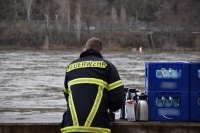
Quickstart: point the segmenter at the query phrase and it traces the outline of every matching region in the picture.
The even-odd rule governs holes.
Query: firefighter
[[[107,60],[103,59],[102,55],[102,45],[101,41],[97,38],[92,38],[87,41],[84,49],[79,58],[74,61],[67,66],[63,90],[64,94],[67,104],[67,109],[63,116],[62,124],[61,125],[61,129],[62,133],[74,132],[101,133],[111,133],[111,119],[108,110],[112,111],[116,111],[122,107],[123,101],[124,91],[124,87],[117,70],[115,66]]]

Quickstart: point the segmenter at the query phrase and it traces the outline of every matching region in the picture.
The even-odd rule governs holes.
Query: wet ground
[[[66,66],[73,60],[79,57],[79,52],[75,51],[0,51],[0,114],[5,116],[8,115],[57,115],[61,116],[66,109],[66,105],[64,97],[63,98],[62,88],[64,80]],[[200,61],[200,53],[196,52],[174,53],[162,53],[144,52],[142,53],[127,51],[123,52],[107,52],[103,53],[104,58],[108,60],[114,64],[118,70],[121,78],[125,86],[131,88],[136,88],[143,92],[144,88],[145,62],[154,61],[173,61],[177,62],[186,61],[192,62],[196,61]]]

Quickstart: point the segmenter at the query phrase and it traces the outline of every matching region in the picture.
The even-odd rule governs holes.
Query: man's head
[[[97,38],[93,38],[89,39],[86,43],[85,48],[82,50],[86,51],[88,49],[94,49],[94,50],[99,52],[102,53],[102,45],[101,41]]]

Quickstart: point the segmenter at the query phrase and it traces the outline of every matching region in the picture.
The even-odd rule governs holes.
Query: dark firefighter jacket
[[[123,99],[124,93],[123,91],[124,87],[120,78],[117,70],[113,64],[106,60],[104,60],[100,53],[92,49],[90,49],[80,54],[80,58],[74,61],[70,64],[67,67],[64,86],[63,88],[65,97],[67,102],[67,111],[64,113],[61,128],[62,133],[73,132],[81,132],[106,133],[110,133],[110,117],[107,111],[109,109],[113,111],[120,109],[123,103]]]

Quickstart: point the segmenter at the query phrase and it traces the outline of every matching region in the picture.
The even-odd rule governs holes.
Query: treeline
[[[197,36],[191,33],[196,33],[200,32],[200,0],[120,0],[0,0],[0,45],[3,46],[26,47],[33,47],[40,48],[42,47],[49,48],[77,47],[84,44],[88,38],[95,36],[101,39],[106,46],[117,49],[122,47],[125,48],[136,48],[141,46],[145,48],[168,50],[177,50],[178,47],[183,47],[198,48],[200,44],[195,40]]]

